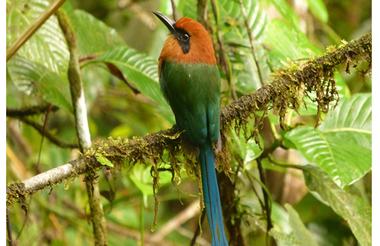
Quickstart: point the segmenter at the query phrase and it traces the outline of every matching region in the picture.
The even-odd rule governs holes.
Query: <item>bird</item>
[[[176,128],[180,130],[187,141],[199,149],[199,155],[198,160],[201,165],[201,175],[203,196],[209,228],[211,233],[211,246],[223,246],[228,245],[225,230],[219,190],[215,166],[215,157],[213,146],[220,139],[220,76],[211,37],[205,27],[197,21],[187,17],[183,17],[175,21],[159,12],[152,12],[165,25],[170,32],[165,41],[158,60],[159,80],[161,89],[175,116]]]

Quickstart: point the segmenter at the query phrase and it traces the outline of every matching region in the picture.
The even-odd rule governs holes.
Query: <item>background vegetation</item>
[[[202,21],[212,33],[220,65],[223,105],[254,91],[270,81],[272,74],[279,74],[279,69],[285,67],[297,69],[307,59],[316,57],[345,44],[371,30],[371,2],[367,0],[340,1],[336,0],[305,0],[297,1],[275,0],[222,0],[202,1],[190,0],[164,1],[132,0],[72,0],[65,3],[60,10],[66,14],[77,39],[80,69],[84,85],[90,131],[93,139],[141,136],[171,127],[173,119],[170,109],[159,91],[156,60],[168,31],[150,14],[153,9],[171,16],[188,16]],[[275,111],[263,115],[264,120],[257,124],[252,120],[240,131],[225,128],[229,153],[229,168],[223,167],[233,185],[233,190],[229,190],[232,200],[226,200],[233,204],[233,213],[228,216],[235,230],[234,237],[241,236],[240,244],[253,245],[277,244],[286,245],[371,245],[371,94],[370,61],[339,68],[331,77],[331,86],[336,86],[336,94],[331,95],[330,111],[325,115],[317,106],[318,95],[312,92],[307,97],[301,92],[304,102],[298,110],[290,109],[281,122]],[[77,158],[79,154],[67,72],[70,54],[65,37],[54,14],[7,62],[7,184],[23,180]],[[155,211],[150,162],[116,168],[105,168],[99,173],[100,191],[107,225],[109,245],[188,245],[196,233],[200,224],[198,183],[190,169],[184,168],[173,179],[170,171],[162,171],[159,178],[157,225],[153,224]],[[73,178],[28,197],[25,204],[8,206],[9,224],[8,238],[16,245],[90,245],[94,241],[89,217],[90,209],[83,178]],[[11,47],[25,30],[41,16],[53,2],[48,0],[7,0],[7,49]],[[197,244],[208,245],[211,239],[205,222],[198,238]],[[165,153],[159,165],[170,168],[170,157]],[[272,220],[268,228],[268,214]],[[318,117],[320,124],[315,128]],[[167,226],[175,222],[175,227]]]

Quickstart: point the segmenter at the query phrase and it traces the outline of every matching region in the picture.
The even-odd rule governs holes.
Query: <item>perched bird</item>
[[[224,229],[223,217],[215,166],[215,158],[212,146],[219,139],[220,119],[220,78],[211,37],[205,28],[198,22],[190,18],[184,17],[175,22],[162,14],[154,11],[154,13],[166,26],[170,33],[163,46],[159,59],[159,71],[160,85],[164,95],[171,107],[175,117],[177,128],[183,131],[184,137],[191,143],[199,148],[199,160],[201,167],[203,194],[207,217],[212,237],[212,246],[228,245]]]

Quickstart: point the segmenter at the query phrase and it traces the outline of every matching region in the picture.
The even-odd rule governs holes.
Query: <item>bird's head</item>
[[[177,62],[188,63],[193,63],[216,64],[216,61],[212,41],[209,34],[202,24],[190,18],[186,17],[181,18],[177,21],[172,20],[166,16],[157,12],[153,13],[163,22],[170,32],[169,36],[166,40],[160,55],[160,63],[165,60],[169,60]]]

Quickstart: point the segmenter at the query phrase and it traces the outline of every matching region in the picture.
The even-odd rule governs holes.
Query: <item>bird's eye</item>
[[[189,34],[185,33],[182,35],[182,40],[184,41],[188,41],[190,37]]]

